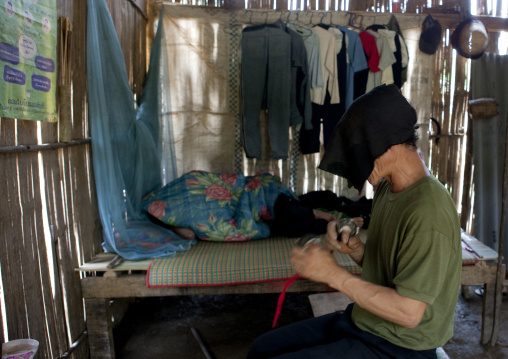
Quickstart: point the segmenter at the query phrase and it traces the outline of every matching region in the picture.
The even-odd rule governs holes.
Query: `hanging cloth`
[[[141,201],[143,196],[161,186],[161,164],[159,138],[161,131],[160,119],[161,99],[159,94],[160,78],[161,45],[163,34],[162,27],[157,31],[152,50],[148,76],[138,111],[130,88],[123,55],[109,11],[105,0],[92,0],[88,2],[87,33],[87,71],[89,118],[91,123],[93,167],[104,240],[103,246],[106,251],[117,253],[126,259],[140,259],[174,255],[178,251],[188,250],[195,241],[184,240],[171,231],[150,222],[146,214],[141,211]]]
[[[318,168],[337,175],[346,178],[350,184],[360,191],[374,168],[374,160],[386,152],[392,145],[401,144],[410,138],[413,134],[416,121],[416,112],[394,84],[379,86],[355,100],[346,112],[335,129],[329,146],[325,149],[325,153]]]

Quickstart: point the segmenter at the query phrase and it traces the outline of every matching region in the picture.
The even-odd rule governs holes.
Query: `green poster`
[[[0,0],[0,69],[2,75],[0,79],[0,117],[56,122],[58,117],[56,100],[57,80],[56,66],[57,62],[57,0]]]

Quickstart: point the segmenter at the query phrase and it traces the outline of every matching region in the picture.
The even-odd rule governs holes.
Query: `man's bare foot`
[[[189,228],[177,227],[173,227],[173,230],[176,234],[185,239],[195,239],[196,237],[195,233],[190,229]]]

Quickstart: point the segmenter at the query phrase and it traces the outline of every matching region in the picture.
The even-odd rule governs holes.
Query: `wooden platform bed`
[[[225,243],[199,242],[189,251],[180,253],[172,258],[136,261],[123,261],[111,270],[107,266],[116,255],[108,253],[102,253],[76,270],[88,273],[81,281],[87,316],[87,327],[91,358],[115,358],[114,343],[112,332],[113,324],[112,317],[118,324],[119,316],[114,313],[115,309],[111,304],[112,299],[143,297],[194,295],[281,293],[287,279],[294,275],[289,262],[289,251],[295,239],[280,237],[242,243]],[[484,285],[484,296],[482,326],[482,343],[491,342],[493,322],[500,319],[493,316],[497,264],[492,262],[499,257],[495,251],[463,232],[462,234],[463,254],[462,286]],[[328,286],[299,278],[286,291],[291,292],[328,292],[333,291]],[[361,271],[348,256],[336,255],[336,260],[350,272],[360,275]]]

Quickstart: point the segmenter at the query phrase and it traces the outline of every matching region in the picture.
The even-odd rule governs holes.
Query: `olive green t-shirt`
[[[383,286],[394,288],[400,295],[424,302],[428,304],[420,324],[415,329],[406,328],[383,319],[367,311],[355,303],[351,318],[359,328],[379,336],[399,346],[416,350],[427,350],[443,346],[453,335],[454,314],[459,292],[462,256],[460,227],[457,210],[447,190],[435,177],[429,176],[422,179],[403,191],[396,193],[391,192],[386,181],[381,183],[375,193],[363,263],[362,279]]]

